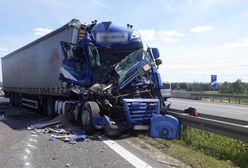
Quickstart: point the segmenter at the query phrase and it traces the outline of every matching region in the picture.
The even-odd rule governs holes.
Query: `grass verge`
[[[176,140],[154,139],[150,138],[142,134],[139,134],[138,137],[142,139],[151,145],[159,149],[163,152],[169,155],[182,161],[186,164],[191,166],[194,168],[210,168],[214,167],[218,168],[223,167],[229,168],[234,167],[248,168],[248,144],[241,141],[235,140],[234,139],[218,135],[209,132],[196,129],[188,127],[183,133],[182,140]]]

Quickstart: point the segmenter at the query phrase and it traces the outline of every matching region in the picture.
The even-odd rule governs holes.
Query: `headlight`
[[[130,39],[140,38],[138,37],[140,37],[140,34],[136,31],[134,30],[131,35]]]

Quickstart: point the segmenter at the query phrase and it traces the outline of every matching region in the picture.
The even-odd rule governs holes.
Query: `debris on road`
[[[28,130],[39,129],[47,127],[53,125],[58,124],[61,122],[59,121],[51,121],[47,122],[38,124],[31,125],[30,127],[27,127]]]
[[[4,115],[0,115],[0,121],[5,120],[5,116]]]
[[[69,162],[68,164],[67,162],[66,167],[70,167],[71,166]]]
[[[27,128],[31,130],[35,130],[31,132],[33,133],[31,134],[50,134],[49,138],[49,141],[54,141],[57,139],[65,142],[69,142],[70,144],[74,144],[78,141],[83,141],[85,140],[87,136],[84,131],[77,127],[71,125],[69,121],[63,116],[65,115],[60,115],[58,116],[52,120],[45,123],[31,125],[31,126]]]
[[[190,115],[197,117],[200,115],[198,114],[200,113],[196,112],[196,109],[191,107],[190,107],[186,109],[185,108],[184,112],[189,114]]]

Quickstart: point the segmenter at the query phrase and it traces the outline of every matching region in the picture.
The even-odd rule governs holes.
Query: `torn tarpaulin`
[[[51,125],[55,125],[61,123],[60,121],[50,121],[42,123],[32,125],[26,128],[30,130],[35,129],[39,129],[51,126]]]

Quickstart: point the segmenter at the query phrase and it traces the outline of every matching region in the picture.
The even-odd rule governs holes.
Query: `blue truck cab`
[[[86,27],[83,39],[77,44],[72,44],[62,41],[61,46],[65,57],[62,64],[60,78],[78,99],[82,103],[77,107],[80,109],[75,118],[81,122],[84,129],[88,132],[92,132],[97,129],[104,129],[108,135],[116,136],[121,134],[122,131],[129,129],[134,129],[149,130],[150,136],[171,139],[176,138],[178,133],[179,123],[177,119],[166,114],[166,106],[160,91],[162,87],[162,83],[160,75],[158,71],[158,67],[162,62],[157,48],[149,48],[145,50],[139,33],[133,29],[131,25],[124,27],[117,26],[111,22],[106,22],[98,23],[94,22]],[[70,58],[68,52],[72,53]]]

